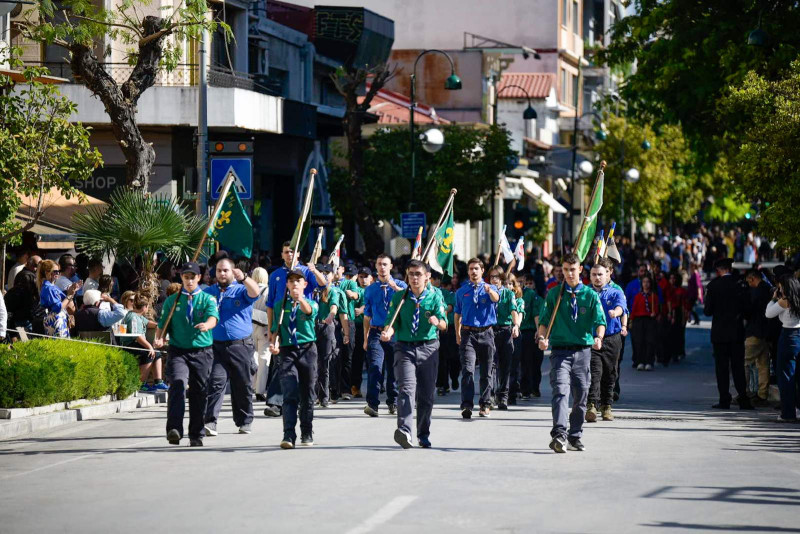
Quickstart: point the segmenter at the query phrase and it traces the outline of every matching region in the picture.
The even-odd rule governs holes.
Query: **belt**
[[[493,329],[497,331],[511,329],[513,328],[513,325],[494,325]]]
[[[248,343],[252,343],[252,339],[249,337],[246,338],[233,340],[227,340],[221,341],[215,340],[213,341],[214,345],[226,346],[237,345],[235,344],[247,345]]]
[[[491,325],[483,327],[475,327],[462,325],[460,329],[467,331],[479,332],[483,332],[493,327]]]
[[[561,345],[559,346],[553,346],[551,349],[556,350],[581,351],[591,347],[591,345]]]
[[[437,340],[433,339],[435,340],[414,341],[398,341],[399,344],[415,346],[425,345],[426,344],[436,342]]]
[[[296,345],[290,345],[282,346],[279,348],[284,349],[305,349],[309,347],[314,344],[316,343],[312,341],[313,342],[300,343]]]
[[[382,326],[370,326],[370,330],[383,331],[384,329],[384,327]]]

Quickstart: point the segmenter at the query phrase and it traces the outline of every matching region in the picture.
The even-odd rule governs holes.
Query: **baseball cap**
[[[373,273],[369,267],[363,267],[359,269],[358,274],[361,275],[372,276]]]
[[[180,270],[181,274],[188,273],[190,272],[200,276],[200,266],[195,262],[187,262],[182,265]]]
[[[294,277],[305,278],[305,272],[298,268],[296,268],[289,272],[287,276],[287,280],[288,280]]]

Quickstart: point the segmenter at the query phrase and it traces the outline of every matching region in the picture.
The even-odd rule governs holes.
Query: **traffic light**
[[[507,217],[506,224],[509,238],[517,239],[527,233],[529,229],[531,229],[533,222],[533,217],[537,212],[526,207],[517,206],[508,212]]]

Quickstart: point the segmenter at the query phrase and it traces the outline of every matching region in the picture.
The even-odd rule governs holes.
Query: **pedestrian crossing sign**
[[[234,181],[232,187],[234,187],[241,200],[245,200],[252,199],[252,158],[242,157],[236,158],[212,158],[211,163],[211,182],[210,199],[217,200],[228,177],[232,176]]]

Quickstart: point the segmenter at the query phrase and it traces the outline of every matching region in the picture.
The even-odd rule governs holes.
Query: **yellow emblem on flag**
[[[231,222],[230,216],[231,218],[232,212],[230,211],[221,211],[218,219],[215,224],[215,228],[218,230],[224,227],[225,225]]]
[[[445,236],[441,243],[440,248],[439,246],[440,251],[444,254],[448,254],[451,252],[453,239],[453,228],[448,226],[445,230]]]

